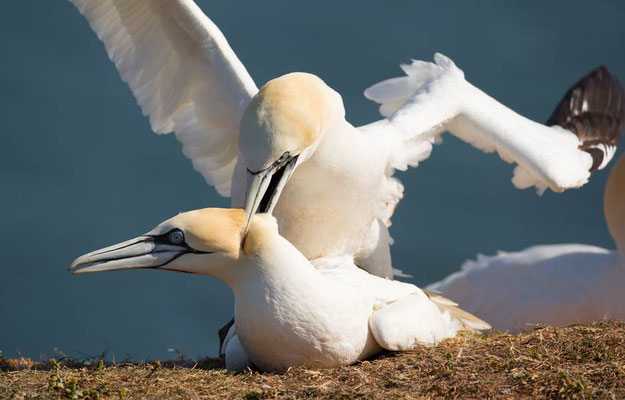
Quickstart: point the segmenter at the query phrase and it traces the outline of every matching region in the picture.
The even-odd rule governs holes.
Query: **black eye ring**
[[[168,237],[169,242],[175,245],[179,245],[183,243],[184,241],[184,236],[183,232],[178,229],[175,229],[170,232],[167,237]]]

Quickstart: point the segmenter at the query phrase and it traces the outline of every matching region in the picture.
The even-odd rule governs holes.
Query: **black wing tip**
[[[587,113],[611,115],[620,119],[625,120],[625,89],[618,78],[604,65],[600,65],[592,70],[573,85],[562,98],[547,122],[548,125],[560,125],[568,122],[568,119]]]
[[[621,134],[625,128],[625,89],[617,77],[604,65],[600,65],[591,71],[570,88],[557,106],[547,122],[549,126],[558,125],[575,133],[580,141],[580,149],[589,153],[593,159],[593,163],[590,169],[591,173],[608,163],[615,152],[608,152],[607,148],[615,148],[620,141]]]
[[[614,75],[613,75],[607,66],[603,65],[599,65],[592,70],[577,82],[579,83],[590,78],[601,76],[609,76],[614,79],[619,79]]]

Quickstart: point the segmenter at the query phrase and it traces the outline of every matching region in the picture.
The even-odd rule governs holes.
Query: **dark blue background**
[[[193,356],[216,354],[216,329],[232,315],[232,297],[227,286],[209,278],[154,271],[135,271],[71,277],[66,266],[79,254],[139,235],[180,211],[210,206],[229,206],[191,167],[173,136],[155,136],[85,20],[68,1],[21,0],[4,3],[0,15],[0,271],[0,348],[7,356],[53,356],[55,347],[70,355],[97,354],[108,345],[117,359],[170,358],[167,348],[177,348]],[[315,72],[343,96],[349,121],[358,125],[378,119],[377,107],[362,96],[363,89],[380,80],[401,74],[398,64],[413,58],[430,60],[436,50],[452,57],[473,83],[512,108],[533,119],[544,121],[571,83],[602,62],[625,79],[624,25],[625,3],[621,1],[376,1],[372,0],[264,1],[200,0],[199,5],[220,28],[259,86],[269,79],[291,71]],[[608,173],[601,171],[584,188],[557,195],[549,192],[540,199],[532,190],[519,191],[511,185],[512,167],[492,155],[486,155],[447,135],[445,141],[422,166],[399,175],[406,185],[406,194],[393,219],[394,265],[416,276],[412,281],[421,285],[440,279],[478,252],[493,253],[498,249],[515,250],[537,243],[579,242],[614,247],[603,221],[602,194]]]

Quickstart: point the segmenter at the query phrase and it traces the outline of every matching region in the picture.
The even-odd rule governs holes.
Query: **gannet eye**
[[[282,154],[277,161],[279,163],[281,163],[287,160],[290,156],[290,152],[288,151]]]
[[[168,234],[168,239],[171,243],[176,245],[180,244],[184,242],[184,236],[183,232],[177,229],[172,231]]]

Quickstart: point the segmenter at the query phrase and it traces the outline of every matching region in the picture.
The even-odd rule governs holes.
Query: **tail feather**
[[[606,166],[613,157],[625,126],[625,89],[619,80],[604,66],[599,66],[572,86],[560,102],[549,119],[546,125],[558,125],[575,133],[580,141],[580,149],[589,153],[593,159],[591,173]]]
[[[234,319],[232,319],[221,328],[218,330],[219,344],[219,356],[221,356],[225,355],[225,350],[227,346],[228,341],[232,338],[227,334],[231,333],[231,329],[234,324]]]
[[[464,330],[469,331],[478,332],[491,329],[491,325],[472,314],[463,310],[458,307],[458,304],[451,300],[442,296],[435,291],[422,289],[424,292],[430,299],[440,310],[449,312],[451,318],[460,321]]]

